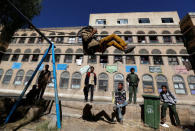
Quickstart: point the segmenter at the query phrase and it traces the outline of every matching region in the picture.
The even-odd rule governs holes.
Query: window
[[[68,39],[68,43],[75,43],[76,41],[76,37],[69,37]]]
[[[21,52],[21,50],[20,49],[16,49],[14,52],[14,54],[11,60],[12,61],[18,61],[19,55]]]
[[[158,91],[160,93],[162,90],[161,86],[164,85],[166,85],[168,88],[168,84],[167,79],[164,75],[159,74],[161,75],[157,75],[156,79]]]
[[[23,44],[25,43],[26,38],[27,34],[26,33],[21,35],[22,36],[19,41],[18,43]]]
[[[83,50],[81,49],[77,49],[76,52],[77,54],[75,58],[75,63],[76,61],[77,65],[81,65],[83,62]]]
[[[70,49],[67,49],[65,53],[66,53],[64,60],[64,63],[72,63],[72,56],[73,50],[69,48]]]
[[[182,36],[175,36],[177,44],[178,43],[183,43],[183,41],[184,41]]]
[[[100,63],[106,64],[107,62],[108,64],[108,55],[100,55]]]
[[[140,64],[150,64],[149,58],[148,54],[150,53],[145,49],[141,49],[139,52],[140,55],[141,53],[140,60]]]
[[[80,35],[78,38],[78,43],[82,43],[82,37]]]
[[[126,64],[135,64],[135,59],[133,55],[135,53],[133,52],[129,53],[127,53],[131,55],[126,55]]]
[[[24,52],[24,54],[22,60],[24,62],[28,62],[29,60],[30,55],[31,51],[31,49],[26,49]]]
[[[38,44],[42,44],[44,40],[42,37],[38,37],[38,41],[37,42]]]
[[[14,82],[14,84],[15,86],[22,85],[23,75],[24,77],[24,71],[23,70],[19,70],[16,75]]]
[[[189,56],[182,56],[181,58],[183,65],[185,65],[189,63]]]
[[[80,88],[81,80],[81,74],[77,72],[73,74],[72,77],[72,81],[71,88],[74,89],[79,89]]]
[[[160,50],[156,49],[154,49],[153,51],[152,49],[152,54],[155,54],[155,56],[153,56],[153,59],[154,65],[163,65],[162,55],[161,57],[160,54],[161,54]]]
[[[69,76],[69,72],[65,71],[61,73],[60,82],[60,88],[68,88],[70,75]]]
[[[123,83],[124,86],[124,76],[122,74],[118,73],[114,75],[114,90],[117,90],[118,86],[118,83]]]
[[[29,37],[28,43],[32,43],[31,44],[35,42],[36,37],[36,33],[32,33],[30,39]]]
[[[17,41],[17,37],[12,37],[11,44],[15,44]]]
[[[188,76],[188,81],[189,87],[191,91],[191,94],[195,95],[195,76]]]
[[[64,37],[62,36],[58,36],[56,42],[57,43],[63,43],[64,39]]]
[[[168,34],[172,34],[168,31],[166,30],[161,33],[166,35],[163,36],[163,39],[164,43],[172,43],[172,40],[170,35]]]
[[[38,61],[39,57],[40,51],[39,49],[35,49],[33,52],[32,61],[34,62]]]
[[[30,79],[34,71],[32,70],[30,70],[26,73],[24,81],[24,85],[26,85]]]
[[[99,74],[98,82],[99,86],[98,89],[103,91],[107,91],[108,89],[108,75],[106,73],[103,73]]]
[[[5,84],[9,84],[12,77],[13,71],[12,69],[11,69],[7,71],[4,76],[2,83]]]
[[[126,43],[132,43],[133,41],[132,35],[131,37],[130,34],[133,34],[129,31],[125,31],[124,34],[125,34],[124,39]]]
[[[2,59],[2,61],[9,61],[10,55],[12,51],[13,50],[9,49],[4,53],[6,54],[3,54]]]
[[[93,63],[91,64],[97,63],[97,59],[96,55],[89,55],[88,58],[88,63]]]
[[[136,37],[138,38],[138,43],[146,43],[145,36],[144,37],[145,32],[142,31],[138,31],[137,34],[140,34]]]
[[[96,19],[96,24],[99,25],[106,25],[106,19]]]
[[[123,63],[122,54],[123,52],[118,49],[116,49],[114,50],[114,54],[117,54],[118,55],[114,55],[114,63],[120,62]]]
[[[128,19],[118,19],[117,22],[117,24],[123,24],[121,25],[128,24]]]
[[[45,59],[44,58],[44,62],[49,62],[50,60],[50,58],[52,50],[50,50],[47,55]],[[46,48],[45,53],[47,50]]]
[[[143,92],[146,93],[154,93],[153,80],[152,76],[147,74],[145,74],[145,76],[144,74],[142,78],[143,80]]]
[[[3,69],[0,69],[0,81],[2,77],[4,72]]]
[[[174,23],[173,18],[161,18],[163,24],[164,23],[173,23],[173,21]]]
[[[167,54],[171,54],[172,55],[168,55],[168,61],[169,65],[179,65],[179,63],[177,57],[178,56],[172,56],[177,53],[173,50],[172,49],[168,49],[166,52]]]
[[[139,23],[150,23],[150,19],[148,18],[139,18],[138,21],[139,19]]]
[[[174,75],[176,76],[173,76],[173,83],[175,90],[176,94],[186,94],[185,86],[184,81],[182,77],[178,75]]]
[[[60,55],[61,51],[60,49],[56,49],[55,52],[55,62],[58,63],[60,62],[60,58],[61,54]]]
[[[158,34],[154,31],[150,31],[148,32],[149,36],[150,43],[158,43],[158,39],[156,34]]]
[[[55,41],[55,33],[53,32],[49,34],[49,40],[53,42]]]

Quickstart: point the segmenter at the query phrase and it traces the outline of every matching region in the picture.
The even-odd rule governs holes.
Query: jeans
[[[168,103],[163,103],[161,109],[161,123],[165,123],[166,119],[166,111],[168,107],[169,109],[169,111],[171,115],[170,114],[171,121],[173,117],[175,119],[175,123],[177,126],[180,125],[180,121],[178,115],[178,113],[176,111],[176,105],[168,105]]]
[[[119,120],[122,121],[123,120],[123,116],[121,111],[123,110],[121,108],[125,106],[127,106],[128,103],[126,101],[122,104],[120,104],[116,105],[116,106],[118,113]]]
[[[103,47],[99,49],[103,50],[107,50],[105,49],[111,46],[117,47],[116,48],[123,51],[127,45],[123,39],[118,36],[114,34],[107,36],[103,38],[99,41],[100,43],[100,47]]]

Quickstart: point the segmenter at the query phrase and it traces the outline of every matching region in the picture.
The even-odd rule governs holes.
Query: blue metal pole
[[[21,100],[28,88],[36,74],[39,69],[45,58],[49,52],[51,48],[52,47],[53,47],[51,44],[43,56],[41,60],[33,73],[30,79],[25,87],[22,92],[18,99],[17,98],[16,102],[13,106],[8,116],[7,116],[5,121],[4,124],[6,124],[9,120],[15,110],[19,104]]]
[[[55,61],[55,57],[54,44],[52,44],[52,55],[53,69],[54,84],[55,97],[56,109],[57,124],[57,128],[61,128],[60,113],[59,103],[58,94],[57,86],[56,79],[56,70]]]

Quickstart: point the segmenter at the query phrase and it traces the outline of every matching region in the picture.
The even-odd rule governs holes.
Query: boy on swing
[[[99,40],[98,41],[94,35],[97,33],[97,29],[96,29],[91,26],[88,26],[83,28],[78,32],[78,36],[79,35],[82,37],[83,47],[84,54],[89,55],[93,55],[97,52],[101,52],[101,53],[105,52],[105,51],[108,47],[113,46],[122,51],[126,53],[132,52],[135,47],[136,46],[127,46],[127,45],[124,40],[123,40],[118,36],[114,34],[107,36]]]

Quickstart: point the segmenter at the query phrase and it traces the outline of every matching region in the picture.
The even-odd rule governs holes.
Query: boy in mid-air
[[[127,45],[124,40],[123,40],[118,36],[114,34],[107,36],[99,40],[98,41],[94,35],[97,33],[97,29],[96,29],[91,26],[88,26],[83,28],[78,32],[78,36],[79,35],[82,37],[83,47],[84,54],[91,55],[95,54],[97,52],[105,52],[105,51],[108,47],[113,46],[120,50],[125,52],[126,53],[132,52],[135,47],[136,46],[127,46]]]

